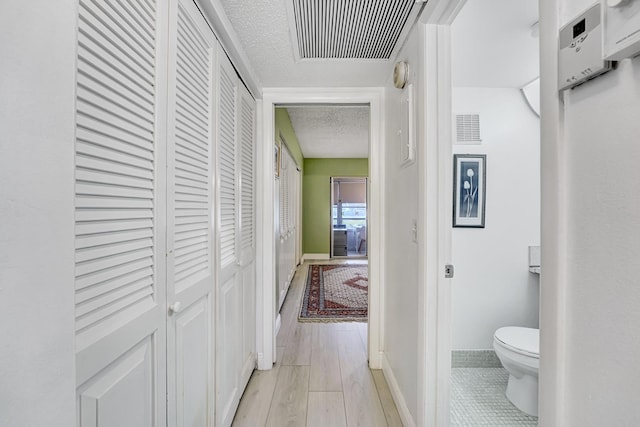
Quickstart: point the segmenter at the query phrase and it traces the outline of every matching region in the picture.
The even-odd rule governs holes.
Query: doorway
[[[258,147],[258,163],[260,167],[257,192],[260,198],[257,210],[265,212],[260,221],[258,231],[260,259],[259,273],[263,278],[262,286],[258,289],[257,306],[260,322],[263,326],[259,332],[258,343],[258,369],[271,369],[276,357],[275,351],[276,323],[277,317],[275,295],[275,259],[273,251],[275,241],[273,209],[266,208],[273,205],[274,189],[271,184],[275,165],[272,147],[275,143],[275,107],[291,105],[365,105],[370,108],[369,135],[369,171],[368,226],[369,292],[368,296],[369,318],[367,355],[371,369],[382,369],[381,351],[382,333],[381,313],[383,289],[382,276],[382,263],[384,258],[383,229],[384,187],[382,165],[384,117],[383,100],[384,92],[383,88],[334,88],[308,89],[264,89],[262,107],[262,138],[265,142]]]
[[[484,206],[483,212],[455,211],[454,223],[449,222],[451,237],[451,259],[455,269],[450,298],[451,368],[450,385],[451,425],[475,425],[487,421],[494,425],[537,426],[537,418],[533,409],[526,413],[516,407],[506,393],[509,374],[494,351],[494,333],[504,327],[513,327],[509,330],[519,338],[523,328],[538,329],[539,275],[529,272],[529,247],[538,247],[540,239],[540,122],[520,90],[539,75],[538,39],[535,29],[538,18],[538,1],[530,0],[515,5],[507,0],[480,0],[476,2],[466,2],[451,24],[451,75],[450,112],[455,128],[450,140],[456,183],[474,188],[474,169],[466,169],[473,159],[480,159],[484,184],[477,203]],[[498,63],[486,59],[500,56],[512,42],[520,48]],[[453,205],[459,208],[465,204],[464,192],[458,190]],[[514,194],[518,194],[517,205],[528,207],[517,211],[517,220],[513,218]],[[537,406],[532,399],[527,399],[527,406]],[[485,27],[492,28],[492,33],[482,32]],[[500,14],[488,13],[489,10],[501,10]],[[522,392],[535,389],[521,387]]]
[[[349,177],[331,177],[330,183],[331,187],[331,258],[366,258],[367,254],[367,178]]]

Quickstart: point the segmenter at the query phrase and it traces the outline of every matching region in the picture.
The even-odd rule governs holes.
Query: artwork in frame
[[[282,142],[278,141],[274,144],[274,175],[277,179],[280,175],[281,153],[281,143]]]
[[[485,224],[486,178],[486,155],[456,154],[454,157],[454,183],[453,206],[453,227],[467,227],[484,228]]]

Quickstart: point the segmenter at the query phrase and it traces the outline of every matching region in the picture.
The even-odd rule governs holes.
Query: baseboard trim
[[[405,400],[402,394],[392,369],[385,355],[383,353],[382,360],[382,369],[389,388],[402,422],[405,427],[416,427],[416,424],[409,410]]]
[[[330,254],[326,254],[326,253],[321,254],[315,253],[317,254],[310,253],[312,254],[304,254],[302,258],[303,262],[307,260],[329,260],[330,258]]]
[[[369,356],[369,365],[370,369],[380,370],[383,369],[384,352],[381,351],[376,354],[374,351],[373,355]]]

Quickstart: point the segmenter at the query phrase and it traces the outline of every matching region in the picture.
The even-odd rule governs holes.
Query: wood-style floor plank
[[[374,380],[387,422],[389,427],[403,427],[403,425],[386,380],[382,370],[371,370]]]
[[[402,426],[386,382],[380,371],[370,371],[367,361],[367,324],[354,322],[338,323],[299,323],[298,319],[301,297],[304,287],[304,277],[309,264],[305,263],[299,267],[281,311],[281,327],[277,339],[277,353],[276,362],[272,370],[254,372],[240,403],[233,425],[240,427],[289,426],[293,427],[316,426],[328,427],[339,426]]]
[[[279,372],[279,368],[274,368],[267,371],[254,371],[242,397],[233,422],[231,426],[238,427],[249,427],[264,426],[268,415]]]
[[[366,352],[362,349],[360,337],[357,331],[348,331],[338,334],[338,344],[343,390],[348,427],[386,427],[387,423],[372,375],[367,362]]]
[[[306,427],[347,427],[344,405],[343,396],[342,392],[309,392],[307,420]]]
[[[340,372],[340,367],[336,333],[328,324],[319,323],[314,325],[312,340],[311,365],[309,391],[342,391],[342,382]]]
[[[234,427],[253,427],[264,426],[266,423],[279,373],[280,361],[285,348],[279,347],[277,351],[276,363],[273,369],[264,371],[254,370],[242,397],[234,419],[232,425]]]
[[[279,366],[278,380],[273,394],[273,398],[266,425],[268,427],[298,427],[306,425],[309,373],[309,366],[283,366]]]
[[[293,331],[286,346],[282,362],[283,365],[302,365],[307,366],[311,364],[311,350],[312,332],[314,324],[310,323],[296,323]]]

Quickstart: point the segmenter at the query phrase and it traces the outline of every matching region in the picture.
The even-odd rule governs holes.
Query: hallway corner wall
[[[1,60],[0,115],[0,279],[0,410],[0,424],[4,427],[39,426],[66,427],[75,425],[74,306],[74,176],[74,105],[77,2],[69,0],[55,1],[35,0],[28,2],[1,2],[0,7],[0,56]]]
[[[638,285],[640,249],[640,192],[635,188],[640,180],[640,147],[638,143],[640,108],[640,57],[619,61],[616,69],[558,96],[556,66],[558,29],[594,3],[587,0],[541,0],[541,36],[546,31],[542,48],[542,138],[543,203],[540,384],[541,406],[540,423],[546,425],[635,425],[640,416],[637,394],[639,375],[637,356],[640,352],[640,289]]]
[[[282,135],[284,139],[288,149],[296,163],[302,170],[304,166],[304,159],[295,130],[292,125],[287,109],[283,107],[276,107],[274,112],[275,114],[275,140],[278,141],[279,136]]]
[[[401,396],[393,395],[405,425],[415,425],[418,415],[418,352],[419,292],[418,245],[412,238],[412,221],[418,221],[419,192],[418,173],[419,169],[418,160],[409,165],[401,166],[401,145],[397,133],[401,125],[401,101],[404,91],[393,87],[390,73],[386,89],[386,134],[384,163],[385,177],[385,265],[384,350],[387,367],[385,374],[391,374],[390,387]],[[416,112],[421,110],[418,106],[424,99],[424,82],[418,81],[419,51],[420,47],[419,32],[414,30],[397,58],[408,62],[411,72],[409,82],[413,84],[416,122],[422,120]],[[417,150],[423,150],[421,135],[416,135]],[[414,135],[418,130],[418,125],[414,123]]]

